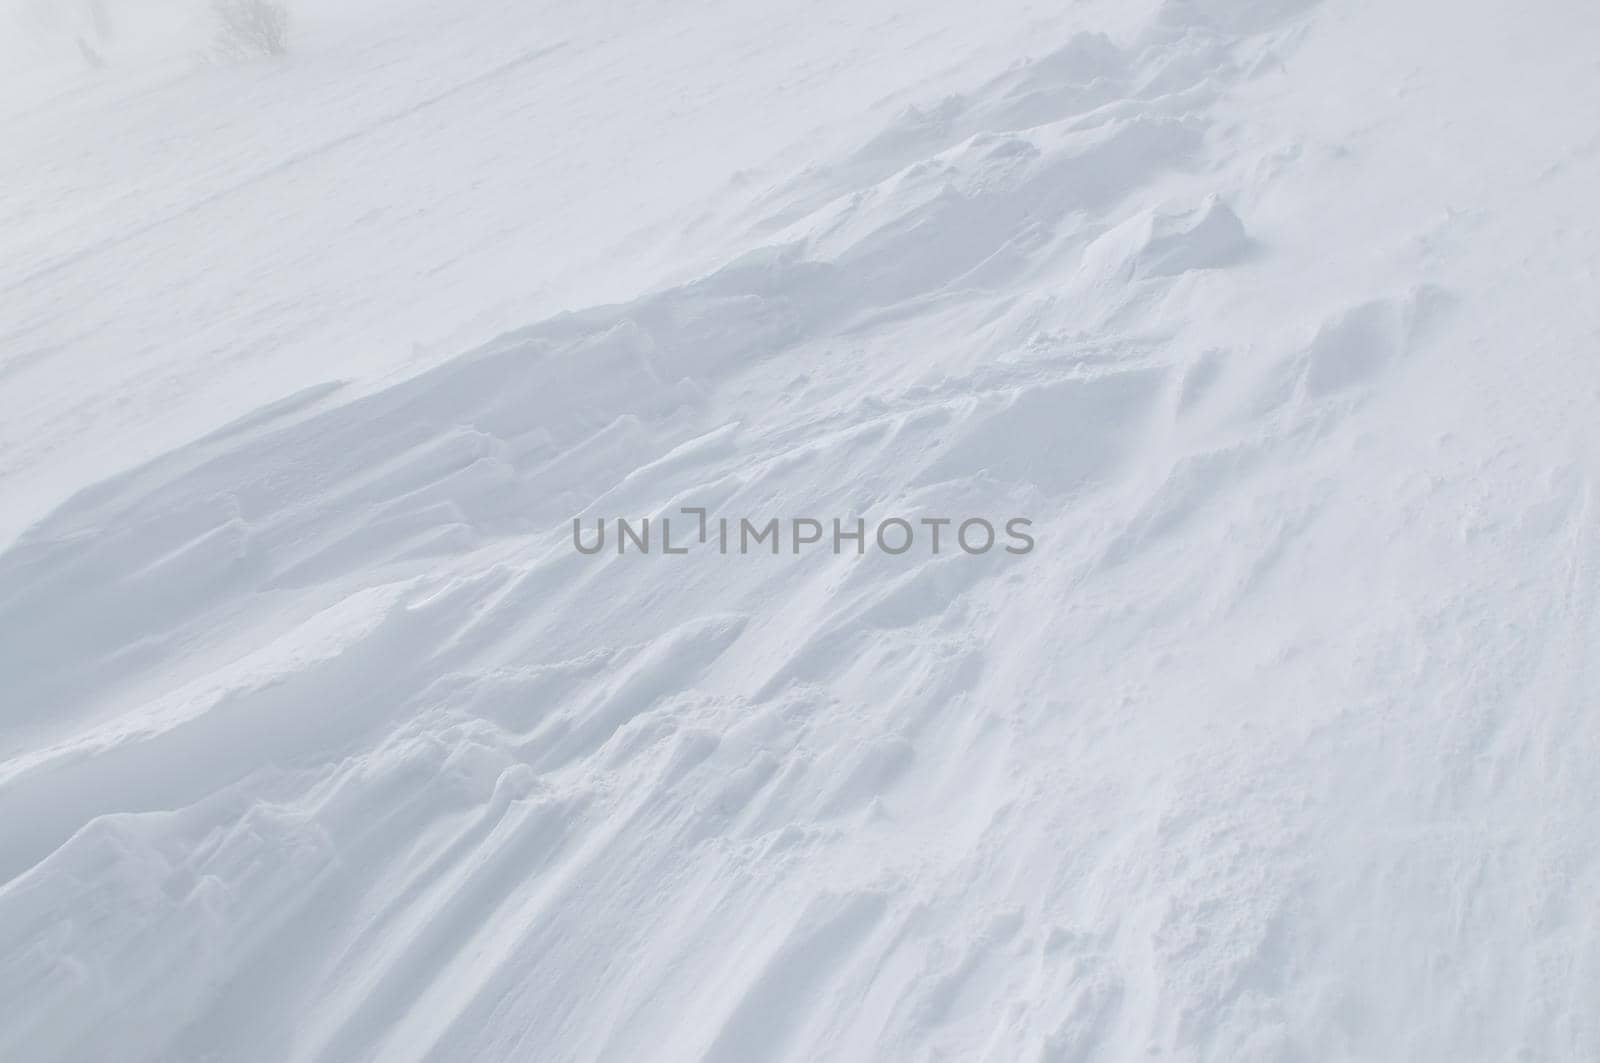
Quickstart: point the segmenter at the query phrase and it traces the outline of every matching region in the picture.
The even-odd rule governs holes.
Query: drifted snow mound
[[[875,137],[763,185],[740,180],[690,224],[746,233],[752,250],[693,281],[530,325],[415,377],[361,395],[338,383],[308,387],[154,460],[86,487],[0,554],[0,1057],[32,1060],[1475,1060],[1596,1058],[1600,812],[1595,379],[1593,144],[1597,18],[1577,2],[1514,15],[1444,3],[1169,2],[1110,32],[1081,32],[894,114]],[[733,518],[1031,518],[1034,552],[689,554],[578,553],[570,521],[672,515],[686,506]],[[1508,138],[1492,157],[1464,122]]]
[[[1173,213],[1150,211],[1134,217],[1088,245],[1084,258],[1097,278],[1113,284],[1126,282],[1130,274],[1169,276],[1194,269],[1221,268],[1237,262],[1247,251],[1250,243],[1240,220],[1228,206],[1213,196],[1201,208]]]

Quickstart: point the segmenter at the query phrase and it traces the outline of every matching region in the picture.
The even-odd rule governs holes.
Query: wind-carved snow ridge
[[[742,181],[694,223],[746,233],[751,251],[691,283],[539,322],[374,394],[312,388],[80,493],[0,554],[0,1002],[0,1057],[23,1059],[563,1060],[1580,1058],[1595,1047],[1593,919],[1572,902],[1600,880],[1591,852],[1595,726],[1572,708],[1593,698],[1597,540],[1588,435],[1513,435],[1533,407],[1568,427],[1583,423],[1584,397],[1506,369],[1491,352],[1515,324],[1486,312],[1476,261],[1446,255],[1461,219],[1405,214],[1398,268],[1365,270],[1359,238],[1310,240],[1301,218],[1340,207],[1320,169],[1341,164],[1303,114],[1294,78],[1361,33],[1310,2],[1164,2],[1132,34],[1078,32],[960,93],[925,99],[849,152],[759,188]],[[1040,543],[1033,554],[580,555],[571,518],[673,514],[683,507],[754,517],[1030,516]],[[1531,256],[1573,218],[1532,214],[1494,232]],[[1401,126],[1357,146],[1408,196]]]

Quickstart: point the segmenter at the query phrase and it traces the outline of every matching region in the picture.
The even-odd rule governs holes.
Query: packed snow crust
[[[296,7],[288,57],[204,63],[201,5],[129,0],[90,69],[78,47],[87,7],[30,0],[0,22],[0,1060],[773,1060],[1576,1061],[1600,1059],[1600,296],[1600,7],[1586,0],[1120,0],[1114,4],[354,1]],[[1032,552],[796,552],[579,553],[571,522],[678,514],[686,506],[733,518],[1030,518]]]

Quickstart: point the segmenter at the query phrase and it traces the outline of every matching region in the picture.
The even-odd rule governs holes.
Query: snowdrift
[[[1596,10],[1551,0],[1513,14],[1494,5],[1303,0],[1092,6],[978,29],[979,12],[869,5],[808,37],[769,39],[790,15],[628,8],[607,21],[540,8],[538,32],[506,29],[505,12],[413,7],[391,27],[397,41],[436,21],[512,56],[395,110],[335,105],[315,152],[244,137],[234,172],[141,190],[146,225],[97,229],[123,208],[86,204],[94,182],[5,220],[31,260],[6,264],[0,298],[24,311],[0,338],[4,520],[18,530],[0,553],[0,1057],[31,1060],[1583,1059],[1597,1055]],[[560,239],[582,220],[548,221],[542,274],[497,269],[508,244],[489,244],[475,273],[450,219],[470,218],[472,239],[539,229],[493,167],[399,178],[393,204],[466,195],[434,220],[375,214],[331,231],[269,213],[312,196],[384,200],[382,165],[466,137],[516,137],[521,94],[557,87],[623,108],[642,69],[663,93],[710,53],[753,71],[776,55],[800,72],[759,145],[765,161],[729,177],[722,158],[664,188],[648,172],[611,173],[585,207],[578,185],[623,158],[574,111],[539,121],[572,124],[560,163],[577,212],[597,220],[564,279]],[[685,554],[573,549],[572,522],[680,513],[765,519],[1027,517],[1037,546],[1027,553],[867,549]],[[121,289],[121,330],[174,350],[83,372],[106,354],[67,309],[131,261],[151,274]],[[381,281],[432,265],[428,352],[340,344],[416,318]],[[333,84],[338,19],[286,67],[119,76]],[[106,87],[48,103],[54,122],[159,113]],[[209,280],[170,254],[235,232],[244,251],[272,251]],[[708,89],[706,137],[739,108],[737,78]],[[26,141],[58,166],[79,158],[75,133]],[[850,120],[813,135],[805,106],[836,107]],[[390,246],[363,281],[328,279]],[[882,39],[861,51],[831,49],[875,25]],[[25,138],[44,128],[39,111],[7,120]],[[608,89],[604,62],[641,60]]]

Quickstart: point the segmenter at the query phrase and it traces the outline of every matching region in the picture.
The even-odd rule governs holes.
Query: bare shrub
[[[220,59],[242,59],[260,56],[281,56],[286,54],[288,45],[288,10],[283,0],[211,0],[213,14],[216,22],[214,49]]]

